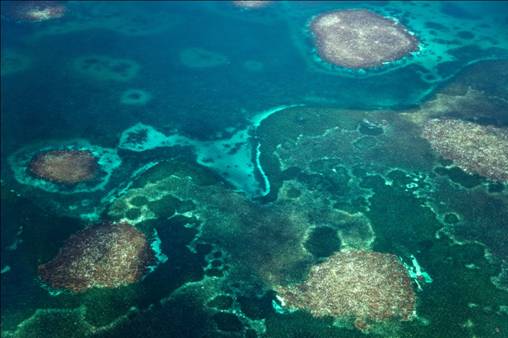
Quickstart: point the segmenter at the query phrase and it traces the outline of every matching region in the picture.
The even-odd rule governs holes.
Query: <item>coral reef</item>
[[[224,184],[202,185],[195,182],[198,178],[185,172],[171,173],[171,166],[176,164],[169,164],[155,166],[146,176],[150,181],[138,188],[136,182],[127,193],[112,204],[108,213],[108,217],[121,221],[129,218],[128,210],[139,209],[140,215],[132,218],[134,222],[161,217],[170,216],[174,213],[194,218],[203,224],[200,230],[200,240],[216,243],[242,263],[242,270],[256,271],[266,282],[279,281],[299,270],[301,264],[311,257],[303,249],[295,249],[294,244],[303,241],[306,229],[312,221],[300,206],[283,203],[272,208],[262,208],[248,201],[243,195],[228,189]],[[132,207],[142,196],[147,198],[143,205]],[[186,203],[189,209],[185,210],[183,201],[191,201]],[[157,172],[154,182],[149,176],[155,176]],[[258,252],[254,256],[249,252]]]
[[[117,59],[102,55],[93,55],[89,56],[77,57],[73,62],[73,69],[78,73],[94,79],[101,80],[128,81],[137,75],[140,67],[135,61],[128,59]]]
[[[182,21],[179,15],[170,11],[156,11],[152,6],[143,11],[134,3],[127,3],[123,6],[119,7],[106,2],[97,3],[99,2],[72,1],[65,4],[68,14],[64,20],[53,20],[51,25],[47,25],[40,27],[33,33],[29,39],[36,39],[58,35],[62,35],[91,30],[103,30],[130,37],[138,37],[161,33],[177,25]]]
[[[375,252],[359,251],[338,252],[322,263],[312,267],[308,276],[304,283],[296,285],[277,287],[278,296],[284,306],[309,310],[315,317],[331,316],[346,320],[353,318],[355,327],[361,330],[367,330],[371,324],[391,320],[409,320],[414,316],[416,297],[410,279],[405,269],[394,255]]]
[[[38,267],[38,272],[41,280],[53,289],[63,289],[75,292],[82,292],[94,287],[107,288],[113,288],[133,283],[139,280],[147,270],[148,266],[154,261],[154,254],[144,234],[126,223],[113,224],[105,223],[82,230],[69,238],[56,256],[50,261]]]
[[[243,66],[247,71],[252,72],[259,72],[263,71],[265,66],[264,65],[262,62],[254,60],[246,60],[243,64]]]
[[[130,89],[123,92],[120,100],[122,104],[129,105],[144,105],[149,102],[152,98],[151,94],[143,90],[139,89]]]
[[[2,50],[1,57],[1,61],[0,72],[1,76],[7,75],[20,72],[29,68],[32,62],[29,57],[11,49]]]
[[[180,63],[189,68],[194,68],[199,69],[206,68],[210,68],[224,65],[229,63],[229,59],[225,56],[219,53],[214,52],[199,48],[187,48],[182,50],[179,54]]]
[[[39,178],[58,183],[71,185],[91,180],[95,178],[98,165],[97,160],[90,151],[84,150],[52,150],[37,154],[29,164],[29,169],[32,174]]]
[[[7,13],[7,17],[12,18],[17,21],[24,22],[41,22],[60,18],[64,16],[67,10],[61,1],[13,1],[8,3],[5,9]]]
[[[504,60],[486,61],[476,63],[462,70],[453,81],[447,83],[428,100],[424,102],[416,109],[401,113],[401,115],[417,124],[422,125],[431,118],[450,118],[474,121],[482,121],[497,125],[508,125],[508,117],[505,113],[508,108],[508,79],[508,61]]]
[[[121,165],[122,161],[115,149],[105,148],[92,144],[84,139],[72,139],[64,142],[60,141],[30,144],[16,151],[8,157],[8,162],[16,181],[21,184],[54,193],[71,194],[82,192],[91,192],[103,190],[108,183],[114,171]]]
[[[200,240],[217,244],[242,264],[234,268],[238,270],[248,270],[251,275],[256,274],[268,285],[279,284],[283,281],[303,277],[302,266],[311,265],[314,257],[303,247],[311,228],[325,225],[337,232],[337,242],[342,248],[361,249],[369,249],[374,241],[374,234],[369,220],[360,211],[352,214],[334,208],[329,203],[332,198],[328,192],[314,187],[311,192],[308,187],[295,181],[284,182],[277,200],[269,206],[262,206],[245,198],[242,194],[233,191],[205,168],[176,161],[169,161],[157,164],[140,176],[124,194],[113,201],[108,211],[108,217],[117,221],[126,221],[137,223],[159,218],[178,217],[192,218],[189,223],[200,222]],[[298,198],[290,192],[299,191]]]
[[[428,140],[434,150],[447,159],[454,161],[455,164],[468,173],[476,173],[494,180],[503,181],[508,181],[508,131],[497,127],[482,125],[466,121],[454,119],[431,119],[425,123],[422,134],[424,138]]]
[[[399,59],[418,49],[418,41],[402,25],[367,10],[342,10],[326,13],[318,16],[312,20],[311,27],[319,55],[325,60],[333,64],[349,68],[364,68],[380,66],[384,63]]]
[[[234,0],[233,3],[235,6],[240,7],[246,9],[254,9],[258,8],[263,7],[269,4],[272,1],[266,0]]]
[[[295,141],[287,141],[277,146],[276,153],[281,165],[281,169],[285,170],[291,167],[305,167],[305,164],[322,159],[335,158],[340,158],[345,162],[355,154],[355,150],[351,142],[358,136],[358,132],[345,129],[339,127],[335,127],[326,130],[322,135],[316,136],[299,135]]]

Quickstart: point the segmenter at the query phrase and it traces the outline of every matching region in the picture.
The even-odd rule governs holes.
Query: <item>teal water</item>
[[[468,171],[460,161],[441,156],[422,135],[426,121],[435,118],[457,120],[499,130],[499,166],[505,169],[508,111],[508,3],[503,1],[384,2],[274,1],[261,8],[244,9],[229,1],[39,2],[46,6],[63,6],[64,16],[38,23],[20,16],[37,2],[2,2],[1,41],[2,63],[1,90],[1,272],[2,337],[352,337],[508,337],[508,182]],[[353,250],[391,254],[405,263],[417,303],[411,320],[374,321],[362,332],[352,316],[316,316],[310,309],[285,307],[276,296],[281,287],[302,283],[313,267],[337,253]],[[97,287],[78,293],[50,289],[39,279],[37,267],[53,259],[70,236],[96,223],[125,221],[144,234],[157,256],[157,264],[137,282],[115,288]],[[375,69],[351,70],[331,65],[317,55],[308,23],[314,16],[331,10],[362,8],[399,21],[419,39],[419,50],[406,57]],[[66,186],[35,177],[27,167],[37,153],[55,149],[89,150],[98,161],[98,174],[92,181]],[[86,65],[100,63],[111,65],[98,71]],[[430,279],[412,273],[417,265]]]

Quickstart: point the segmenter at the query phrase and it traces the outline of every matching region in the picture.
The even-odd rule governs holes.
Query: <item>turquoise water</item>
[[[438,151],[422,133],[429,119],[453,119],[504,135],[490,143],[477,143],[500,152],[497,165],[505,169],[508,112],[508,3],[503,1],[439,2],[395,2],[273,1],[260,8],[245,9],[230,1],[116,2],[39,2],[63,10],[61,17],[36,22],[25,15],[37,2],[2,2],[1,151],[1,272],[2,337],[352,337],[366,335],[381,337],[503,337],[508,335],[508,197],[506,180],[483,176],[485,171],[468,170],[472,157],[451,158]],[[352,315],[318,315],[309,308],[285,306],[276,295],[282,288],[303,283],[312,269],[334,255],[354,251],[392,254],[407,270],[416,303],[411,319],[378,321]],[[53,259],[71,235],[103,222],[127,222],[144,235],[157,260],[137,282],[117,287],[94,287],[79,293],[53,289],[39,279],[38,266]],[[400,60],[372,69],[351,70],[329,64],[317,54],[309,24],[314,16],[331,10],[363,8],[402,23],[419,41],[418,50]],[[28,167],[36,155],[56,149],[89,151],[97,161],[98,170],[95,179],[69,186],[35,176]],[[369,327],[363,330],[357,320],[365,320]],[[358,280],[358,289],[365,287],[365,280]]]

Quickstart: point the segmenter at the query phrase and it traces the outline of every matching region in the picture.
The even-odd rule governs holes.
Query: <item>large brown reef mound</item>
[[[70,185],[92,180],[95,177],[98,165],[97,160],[90,151],[82,150],[54,150],[40,153],[33,158],[29,165],[30,172],[37,177],[43,179],[53,182]]]
[[[126,223],[112,224],[107,223],[91,227],[81,231],[71,236],[53,259],[47,263],[43,264],[38,267],[39,276],[42,281],[53,289],[62,289],[75,292],[82,292],[94,287],[113,288],[133,283],[139,280],[147,270],[148,266],[154,261],[154,254],[144,234]]]
[[[474,173],[499,181],[508,181],[508,131],[497,127],[482,125],[466,121],[455,119],[430,119],[425,123],[422,134],[429,142],[433,149],[445,158],[453,161],[453,163],[468,173]]]
[[[333,64],[349,68],[366,68],[379,66],[386,62],[394,61],[418,49],[418,40],[408,32],[406,28],[392,20],[367,10],[340,10],[323,14],[314,18],[311,23],[311,29],[313,33],[317,50],[322,59]]]
[[[363,251],[348,251],[337,253],[322,263],[312,267],[306,280],[301,284],[278,288],[277,292],[284,306],[306,310],[316,317],[331,316],[345,320],[352,319],[358,329],[365,330],[373,323],[394,320],[410,320],[415,312],[415,293],[407,272],[395,255],[382,253]]]

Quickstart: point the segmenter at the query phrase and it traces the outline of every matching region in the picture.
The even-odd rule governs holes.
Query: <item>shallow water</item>
[[[258,8],[244,9],[231,1],[155,2],[43,2],[44,6],[63,6],[63,17],[36,22],[25,17],[36,2],[2,2],[1,151],[1,322],[2,337],[357,337],[365,334],[376,337],[508,337],[508,186],[505,178],[508,173],[508,19],[508,1],[443,2],[387,2],[277,1]],[[353,314],[355,306],[339,304],[341,315],[319,315],[308,306],[292,307],[276,296],[286,288],[304,283],[313,269],[338,253],[381,252],[406,269],[416,302],[410,318],[374,319]],[[78,293],[53,288],[39,278],[38,266],[55,258],[71,235],[100,223],[127,222],[143,234],[155,259],[139,281],[114,288],[97,286]],[[418,39],[418,50],[401,59],[373,69],[352,70],[332,65],[320,57],[313,42],[310,21],[317,15],[331,10],[361,8],[398,21]],[[98,161],[94,179],[68,186],[36,175],[30,165],[38,154],[53,150],[89,151]],[[380,306],[370,299],[369,279],[377,275],[373,266],[373,275],[356,280],[357,302],[372,310]],[[455,127],[436,134],[427,129],[433,119],[456,121]],[[337,300],[346,290],[335,290]]]

